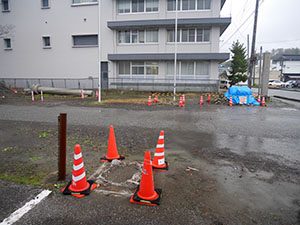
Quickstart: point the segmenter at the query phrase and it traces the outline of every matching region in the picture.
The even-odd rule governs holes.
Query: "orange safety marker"
[[[210,104],[211,100],[211,96],[212,95],[208,94],[207,101],[208,104]]]
[[[108,145],[107,154],[101,158],[100,159],[101,162],[110,162],[115,159],[120,160],[126,159],[124,158],[126,157],[119,155],[116,142],[115,134],[114,129],[112,125],[110,125],[109,130]]]
[[[232,107],[233,105],[232,96],[230,96],[229,102],[229,106]]]
[[[41,89],[41,101],[44,102],[44,100],[43,91]]]
[[[183,93],[182,97],[183,105],[185,105],[185,95]]]
[[[96,99],[98,99],[99,95],[99,90],[96,90],[96,95],[95,93]]]
[[[35,92],[31,91],[31,97],[33,103],[35,100],[34,93]]]
[[[153,101],[153,103],[158,103],[158,96],[156,94]]]
[[[261,106],[265,107],[263,106],[266,106],[265,103],[265,97],[264,96],[262,97]]]
[[[130,201],[131,203],[145,205],[152,206],[156,206],[160,204],[161,194],[162,190],[160,189],[155,189],[154,187],[154,183],[151,159],[151,155],[150,151],[146,151],[144,157],[144,162],[143,166],[141,179],[140,184],[137,189],[135,193],[131,196]]]
[[[152,100],[150,95],[148,98],[148,104],[147,102],[148,106],[150,106],[152,105]]]
[[[81,149],[80,145],[76,144],[74,148],[74,157],[72,175],[72,181],[70,181],[66,187],[61,190],[61,192],[65,195],[71,195],[78,198],[81,198],[85,196],[90,194],[91,191],[98,187],[98,185],[94,181],[90,180],[87,181],[86,176]]]
[[[155,170],[156,169],[168,170],[168,164],[165,160],[165,156],[164,137],[164,131],[162,130],[161,129],[160,134],[157,143],[152,164],[152,166]]]
[[[261,103],[261,96],[259,94],[258,97],[257,101],[260,103]]]
[[[81,95],[81,99],[82,99],[86,98],[84,96],[84,90],[81,89],[81,93],[80,91]]]
[[[183,97],[181,96],[180,95],[179,106],[179,107],[183,107],[184,105],[183,101]]]
[[[199,104],[201,107],[204,103],[202,94],[200,97]]]

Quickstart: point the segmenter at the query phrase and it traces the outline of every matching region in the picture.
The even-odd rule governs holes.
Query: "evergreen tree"
[[[245,82],[247,80],[247,76],[246,72],[247,72],[248,65],[246,57],[246,49],[243,44],[241,44],[238,40],[232,44],[232,48],[230,50],[232,54],[233,54],[231,63],[231,67],[229,70],[229,71],[231,75],[229,75],[230,85],[233,85],[241,81]]]

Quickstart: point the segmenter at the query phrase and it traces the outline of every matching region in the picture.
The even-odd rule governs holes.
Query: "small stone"
[[[111,164],[115,166],[117,166],[121,164],[121,161],[116,159],[112,160]]]

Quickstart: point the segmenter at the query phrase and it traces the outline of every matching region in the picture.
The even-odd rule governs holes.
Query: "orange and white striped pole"
[[[262,97],[261,106],[263,106],[264,108],[265,104],[265,97],[264,96]]]
[[[200,97],[200,100],[199,103],[201,107],[204,103],[202,94]]]
[[[81,89],[81,99],[84,99],[84,90]]]
[[[151,106],[152,102],[152,99],[150,95],[148,98],[148,103],[147,101],[148,106]]]
[[[34,93],[35,92],[31,91],[31,97],[33,103],[35,100]]]
[[[232,107],[233,105],[232,96],[230,96],[229,102],[229,106]]]
[[[44,100],[43,91],[41,89],[41,101],[44,102]]]

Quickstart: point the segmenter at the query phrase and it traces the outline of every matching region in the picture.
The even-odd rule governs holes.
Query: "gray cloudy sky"
[[[293,48],[297,47],[300,48],[300,0],[261,0],[259,11],[257,37],[256,51],[259,51],[259,47],[263,45],[263,50],[270,50],[274,48]],[[228,52],[232,44],[232,42],[238,39],[247,46],[247,34],[250,34],[250,46],[251,44],[252,35],[253,29],[254,13],[247,22],[245,22],[251,13],[254,12],[256,0],[227,0],[221,12],[222,17],[232,16],[232,23],[220,38],[220,48],[221,52]],[[237,30],[244,22],[246,23],[236,32]]]

